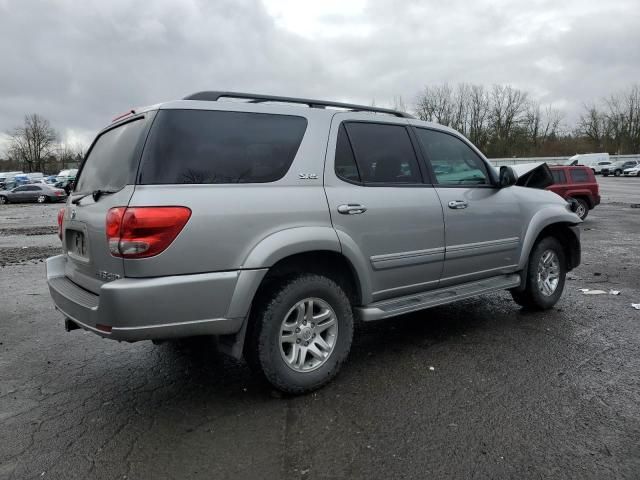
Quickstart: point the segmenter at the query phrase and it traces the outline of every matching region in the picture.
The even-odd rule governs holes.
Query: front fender
[[[535,242],[543,230],[549,226],[555,224],[576,225],[583,222],[575,213],[568,211],[564,205],[550,205],[536,212],[531,219],[524,237],[518,266],[520,270],[526,268],[529,256]]]

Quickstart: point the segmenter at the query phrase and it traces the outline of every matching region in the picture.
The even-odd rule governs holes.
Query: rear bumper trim
[[[64,276],[66,257],[62,255],[47,259],[46,265],[48,286],[55,305],[69,320],[81,327],[105,338],[128,341],[174,338],[202,335],[224,335],[239,332],[244,319],[242,315],[229,316],[232,298],[238,282],[239,272],[223,272],[141,279],[124,278],[103,284],[98,295],[83,289]],[[111,332],[99,330],[98,325],[111,326]]]

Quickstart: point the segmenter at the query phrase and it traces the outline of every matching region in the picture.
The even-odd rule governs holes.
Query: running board
[[[462,284],[397,298],[379,301],[364,307],[355,308],[362,321],[370,321],[384,319],[403,314],[453,302],[483,294],[515,287],[521,284],[521,275],[517,274],[502,275]]]

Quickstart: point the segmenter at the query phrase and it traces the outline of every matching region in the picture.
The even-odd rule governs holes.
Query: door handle
[[[349,215],[361,214],[366,212],[367,208],[363,205],[359,204],[342,204],[337,207],[338,212],[342,214]]]
[[[460,200],[453,200],[455,201],[451,201],[448,203],[448,207],[452,209],[462,209],[467,208],[468,204],[466,201]]]

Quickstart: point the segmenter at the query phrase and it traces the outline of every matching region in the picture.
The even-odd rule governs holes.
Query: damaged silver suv
[[[129,111],[98,134],[79,172],[75,188],[58,218],[64,254],[47,259],[47,280],[53,300],[66,319],[66,330],[83,328],[106,338],[128,341],[159,340],[202,335],[217,335],[222,349],[235,357],[242,357],[277,389],[292,393],[310,392],[334,378],[349,353],[356,321],[375,321],[507,288],[517,303],[530,309],[548,309],[557,302],[564,288],[565,274],[580,263],[579,218],[559,196],[544,189],[552,176],[545,165],[520,178],[507,166],[497,174],[480,152],[455,130],[418,120],[398,111],[325,101],[227,92],[199,92],[181,100]]]

